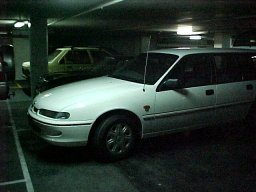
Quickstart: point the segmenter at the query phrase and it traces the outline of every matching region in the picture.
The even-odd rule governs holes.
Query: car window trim
[[[185,89],[189,88],[200,87],[212,85],[215,85],[216,83],[216,71],[212,55],[214,54],[212,53],[191,53],[193,54],[189,54],[185,55],[178,60],[176,64],[173,65],[171,70],[169,71],[158,85],[156,89],[156,92],[161,92],[175,90]],[[180,62],[187,57],[192,56],[194,55],[201,55],[208,56],[209,61],[211,66],[210,66],[212,77],[212,82],[209,84],[204,85],[192,86],[184,87],[176,89],[166,89],[162,90],[161,87],[163,84],[167,79],[166,77],[168,76],[175,67],[177,64],[178,66]]]

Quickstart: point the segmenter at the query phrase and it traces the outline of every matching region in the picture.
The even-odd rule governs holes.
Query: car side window
[[[186,56],[178,63],[177,63],[168,75],[167,79],[178,79],[182,88],[194,87],[208,85],[213,83],[212,65],[211,62],[210,57],[206,54],[197,54],[193,55]]]
[[[226,83],[237,82],[247,80],[251,80],[255,79],[255,71],[256,73],[255,66],[256,66],[254,62],[253,61],[253,56],[249,54],[241,54],[237,53],[239,54],[231,54],[215,55],[214,58],[216,70],[217,83]]]
[[[87,50],[74,50],[70,51],[61,59],[60,64],[91,64],[90,58],[88,54]]]
[[[241,55],[237,56],[237,61],[241,67],[242,73],[242,80],[246,81],[249,80],[255,80],[256,78],[256,56],[255,55],[251,55],[247,54],[245,55]]]

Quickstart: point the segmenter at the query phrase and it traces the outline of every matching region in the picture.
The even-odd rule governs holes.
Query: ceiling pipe
[[[59,19],[48,24],[48,26],[54,25],[55,24],[61,21],[77,17],[83,15],[85,15],[94,11],[105,8],[106,7],[119,3],[125,0],[113,0],[111,1],[110,1],[106,3],[102,3],[90,9],[77,14],[69,17],[63,17]]]

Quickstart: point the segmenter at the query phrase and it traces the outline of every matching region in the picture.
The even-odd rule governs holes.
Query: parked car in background
[[[14,53],[14,49],[12,45],[1,45],[0,47],[0,51],[3,59],[6,64],[6,66],[7,66],[5,70],[6,72],[7,80],[10,81],[16,80],[15,79],[15,70]]]
[[[88,72],[84,71],[85,72],[67,72],[51,73],[41,76],[38,83],[36,87],[36,94],[38,94],[49,89],[62,85],[70,83],[77,81],[83,80],[103,75],[103,73]]]
[[[112,57],[113,59],[121,57],[119,56],[121,55],[112,49],[107,48],[89,47],[68,47],[66,48],[60,48],[56,49],[53,53],[49,55],[48,60],[48,72],[50,73],[71,72],[80,71],[78,72],[85,71],[91,71],[92,69],[101,68],[103,63],[105,62],[108,57],[110,61]],[[24,62],[22,65],[22,70],[23,74],[26,79],[29,79],[30,75],[30,62]],[[111,72],[112,67],[116,67],[111,65],[111,64],[115,65],[114,61],[113,63],[110,63],[106,66],[109,68],[104,69],[105,71],[110,70]]]
[[[132,152],[138,139],[156,136],[181,131],[212,126],[233,121],[251,120],[255,116],[256,92],[256,67],[255,63],[256,51],[235,49],[167,49],[153,51],[140,55],[133,60],[128,61],[111,75],[72,83],[54,88],[37,95],[28,109],[28,115],[34,132],[49,143],[62,146],[91,145],[97,155],[101,158],[115,160],[126,157]]]
[[[40,77],[39,81],[36,86],[36,94],[55,87],[69,83],[73,82],[101,76],[107,75],[113,73],[119,66],[123,65],[124,62],[129,60],[133,58],[134,57],[128,56],[116,56],[114,57],[106,57],[102,62],[91,67],[91,68],[84,71],[73,71],[61,72],[49,73],[44,75]]]
[[[3,100],[8,98],[9,94],[9,87],[7,79],[7,75],[6,71],[7,65],[3,60],[1,55],[2,55],[0,52],[0,100]]]

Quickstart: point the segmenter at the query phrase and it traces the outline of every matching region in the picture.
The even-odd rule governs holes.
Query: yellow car
[[[56,49],[53,53],[49,55],[48,60],[48,73],[64,72],[85,71],[89,71],[96,68],[101,66],[106,58],[114,58],[118,55],[114,50],[110,49],[94,47],[72,47],[67,48],[60,48]],[[30,77],[30,62],[23,62],[22,67],[23,76],[27,79]],[[111,65],[106,67],[111,68]]]

